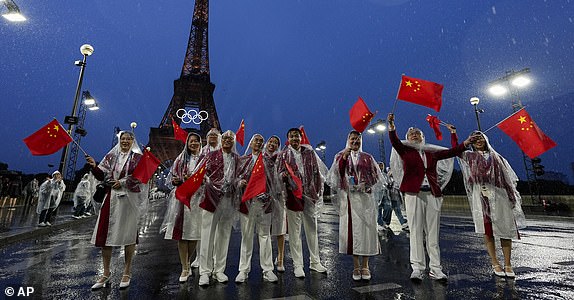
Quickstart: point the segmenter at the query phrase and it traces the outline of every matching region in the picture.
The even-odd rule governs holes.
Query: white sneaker
[[[85,212],[84,215],[86,216],[90,216],[93,215],[89,212]]]
[[[432,269],[429,273],[429,277],[435,280],[442,281],[447,281],[448,278],[446,274],[445,274],[440,270],[436,270],[432,271]]]
[[[38,227],[43,227],[48,226],[43,222],[42,222],[38,224]]]
[[[303,267],[295,267],[294,272],[295,277],[299,278],[303,278],[305,277],[305,273],[303,269]]]
[[[81,217],[82,216],[78,216],[75,215],[71,217],[75,219],[80,219]]]
[[[310,269],[320,273],[324,273],[328,271],[327,270],[321,263],[314,263],[310,264]]]
[[[203,274],[201,275],[200,276],[199,281],[199,285],[201,286],[205,286],[209,285],[210,281],[209,280],[209,275],[207,274]]]
[[[246,272],[240,271],[236,278],[235,277],[235,282],[238,283],[242,283],[246,281],[248,277],[248,273]]]
[[[47,221],[46,220],[45,225],[50,226],[51,226],[53,225],[49,222]]]
[[[268,271],[263,273],[263,278],[265,281],[272,282],[276,282],[278,281],[278,277],[272,272],[274,271]]]
[[[229,280],[227,275],[222,272],[219,272],[214,274],[214,278],[219,282],[221,283],[225,283]]]
[[[423,279],[423,274],[420,270],[416,269],[411,273],[410,278],[411,280],[416,281],[422,281]]]

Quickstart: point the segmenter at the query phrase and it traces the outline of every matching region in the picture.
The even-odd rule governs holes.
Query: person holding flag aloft
[[[263,136],[259,134],[254,134],[251,139],[245,154],[242,158],[241,167],[238,173],[240,192],[243,195],[239,210],[240,212],[241,231],[242,235],[240,251],[239,272],[235,280],[236,283],[241,283],[246,281],[251,268],[251,261],[253,250],[253,244],[254,232],[256,229],[258,237],[260,265],[263,272],[263,280],[271,282],[275,282],[279,279],[273,272],[272,248],[270,231],[272,211],[273,179],[271,173],[274,169],[268,169],[264,162],[264,158],[262,153],[264,140]],[[245,187],[244,191],[240,190]]]
[[[203,156],[200,155],[201,147],[201,137],[196,133],[192,132],[187,135],[186,142],[184,148],[174,161],[170,173],[168,177],[175,188],[171,192],[168,198],[168,208],[160,232],[165,231],[164,239],[178,240],[178,250],[182,271],[178,281],[182,283],[187,281],[190,274],[190,260],[196,248],[197,242],[201,236],[201,210],[199,207],[199,202],[202,198],[204,193],[201,188],[191,196],[189,208],[176,198],[176,188],[182,185],[195,171],[198,167]]]
[[[378,201],[376,197],[383,188],[385,183],[381,170],[373,157],[369,154],[362,151],[361,141],[362,143],[361,133],[353,130],[348,135],[345,149],[336,154],[334,161],[328,176],[328,184],[336,193],[334,204],[338,206],[340,219],[339,226],[339,253],[353,255],[354,269],[352,273],[353,280],[357,281],[362,279],[371,280],[371,273],[369,267],[369,257],[380,253],[380,246],[377,231],[377,215]]]
[[[520,239],[518,228],[525,227],[525,220],[521,205],[521,197],[516,188],[518,178],[506,159],[499,154],[490,144],[488,138],[483,132],[474,131],[469,135],[476,139],[470,150],[463,152],[458,158],[461,169],[475,227],[475,232],[484,235],[485,246],[491,260],[492,272],[497,276],[514,278],[515,274],[511,265],[511,259],[512,239]],[[504,269],[500,266],[495,247],[495,237],[500,239],[504,260]],[[457,143],[456,130],[451,126],[450,131],[455,137],[452,141],[453,146]]]
[[[328,271],[321,263],[319,255],[319,249],[317,231],[317,219],[322,205],[323,187],[324,179],[328,169],[309,145],[301,145],[302,132],[297,128],[290,128],[287,133],[289,144],[279,155],[277,161],[277,170],[281,177],[286,195],[286,202],[290,251],[293,261],[295,278],[304,278],[301,232],[301,228],[303,224],[310,255],[310,269],[322,273]]]
[[[232,226],[235,220],[237,209],[239,203],[237,190],[238,186],[237,172],[240,163],[235,144],[235,134],[229,130],[222,134],[221,149],[209,152],[206,156],[206,171],[204,180],[205,186],[205,194],[199,205],[202,209],[201,248],[199,252],[200,259],[199,274],[199,286],[209,285],[209,279],[211,275],[220,283],[228,282],[228,277],[225,273],[226,263]]]
[[[131,266],[138,238],[138,224],[140,217],[147,212],[148,204],[148,186],[132,176],[135,169],[142,157],[142,152],[138,145],[134,133],[129,131],[122,131],[117,134],[118,143],[109,151],[98,166],[92,157],[86,156],[87,161],[96,179],[103,182],[106,188],[106,193],[92,237],[91,242],[102,249],[103,267],[103,274],[92,287],[92,290],[100,289],[106,285],[110,279],[111,273],[110,268],[113,246],[124,246],[125,258],[125,264],[119,287],[121,289],[126,288],[130,285],[131,277]]]
[[[440,213],[442,202],[442,189],[449,182],[454,162],[451,158],[460,154],[471,144],[474,138],[470,137],[461,144],[449,149],[425,143],[424,135],[420,129],[412,127],[408,129],[405,142],[398,139],[394,122],[395,116],[391,112],[388,116],[389,136],[393,149],[390,160],[391,170],[396,181],[400,183],[400,191],[405,194],[404,198],[408,217],[408,225],[410,229],[410,261],[413,271],[410,278],[415,281],[423,280],[423,273],[426,269],[425,246],[429,256],[430,268],[429,276],[434,280],[447,281],[447,276],[442,270],[440,259],[439,237],[440,219]]]

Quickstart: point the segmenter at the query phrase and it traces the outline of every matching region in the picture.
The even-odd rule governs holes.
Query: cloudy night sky
[[[349,129],[349,110],[360,95],[380,119],[392,110],[402,74],[444,84],[442,111],[438,112],[399,100],[395,111],[398,134],[403,137],[408,126],[418,126],[426,132],[427,142],[449,147],[449,140],[437,141],[424,117],[429,113],[457,126],[461,140],[476,128],[474,111],[469,102],[470,97],[480,97],[482,129],[491,127],[512,113],[510,96],[494,98],[487,91],[488,84],[511,70],[530,68],[532,83],[520,91],[520,98],[539,127],[559,145],[540,156],[547,171],[563,172],[573,182],[574,143],[572,139],[574,87],[574,2],[561,0],[456,1],[358,0],[350,1],[221,0],[210,2],[209,29],[209,49],[211,80],[216,86],[214,98],[222,129],[236,130],[245,118],[247,140],[255,133],[280,135],[284,143],[287,128],[303,125],[313,145],[324,139],[327,144],[327,165],[331,164],[334,154],[343,148]],[[48,164],[58,165],[61,152],[48,156],[32,156],[21,140],[56,117],[61,122],[71,111],[79,70],[73,63],[82,58],[78,48],[87,42],[96,49],[88,59],[82,90],[89,90],[99,103],[100,111],[88,112],[85,127],[89,134],[81,140],[83,148],[99,160],[111,147],[115,125],[128,130],[131,122],[137,122],[136,134],[140,143],[148,143],[149,127],[158,127],[173,94],[173,81],[180,75],[190,31],[194,2],[181,0],[163,1],[43,1],[15,0],[28,21],[16,24],[0,19],[0,100],[2,104],[0,134],[3,144],[0,161],[8,163],[9,169],[32,173],[49,172]],[[495,127],[487,133],[493,146],[508,160],[523,180],[525,172],[520,150],[508,136]],[[379,158],[377,137],[364,134],[364,150]],[[385,135],[387,158],[390,152],[390,143]]]

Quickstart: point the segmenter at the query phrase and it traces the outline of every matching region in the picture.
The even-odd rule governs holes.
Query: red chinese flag
[[[438,112],[440,111],[442,103],[442,95],[443,85],[433,82],[419,79],[403,75],[398,93],[397,99],[413,103],[431,108]]]
[[[242,203],[257,196],[267,191],[266,186],[266,175],[262,157],[260,153],[257,159],[252,170],[250,178],[244,193],[242,197]]]
[[[433,130],[437,139],[438,140],[442,140],[442,133],[440,129],[440,121],[438,118],[438,117],[428,114],[426,118],[426,121],[429,122],[429,125]]]
[[[293,189],[292,190],[293,195],[298,199],[302,200],[302,190],[303,192],[302,184],[302,180],[297,176],[296,176],[294,172],[289,165],[285,161],[286,168],[291,178],[295,184],[295,188]]]
[[[36,156],[53,154],[65,146],[72,141],[72,138],[58,121],[55,119],[34,133],[24,139],[23,140],[29,149],[32,155]]]
[[[509,136],[521,149],[525,154],[531,158],[537,157],[538,156],[557,145],[554,141],[544,134],[544,133],[536,124],[523,107],[496,126]]]
[[[244,146],[244,141],[245,129],[244,120],[242,119],[240,126],[236,133],[236,141],[242,146]]]
[[[349,112],[351,126],[357,131],[362,133],[367,127],[374,116],[374,115],[369,109],[361,97],[360,96]]]
[[[302,144],[306,144],[310,145],[310,142],[306,133],[302,124],[299,128],[301,132],[302,136],[301,138],[301,142],[300,143]]]
[[[203,181],[204,177],[206,171],[205,162],[203,162],[197,171],[182,184],[176,188],[175,197],[186,206],[190,209],[190,204],[191,198],[195,192],[199,189]]]
[[[153,175],[161,163],[159,159],[156,157],[149,151],[145,149],[142,157],[139,161],[132,174],[132,177],[139,180],[141,183],[147,184],[149,180]]]
[[[187,140],[187,137],[188,133],[177,124],[172,117],[172,123],[174,134],[174,138],[183,142],[184,144]]]

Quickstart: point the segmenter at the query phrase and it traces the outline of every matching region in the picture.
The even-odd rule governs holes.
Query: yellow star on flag
[[[405,82],[406,86],[411,87],[412,87],[412,82],[411,81],[407,81]]]
[[[519,122],[520,120],[520,124],[522,124],[526,122],[526,117],[524,116],[520,116],[518,120]]]

